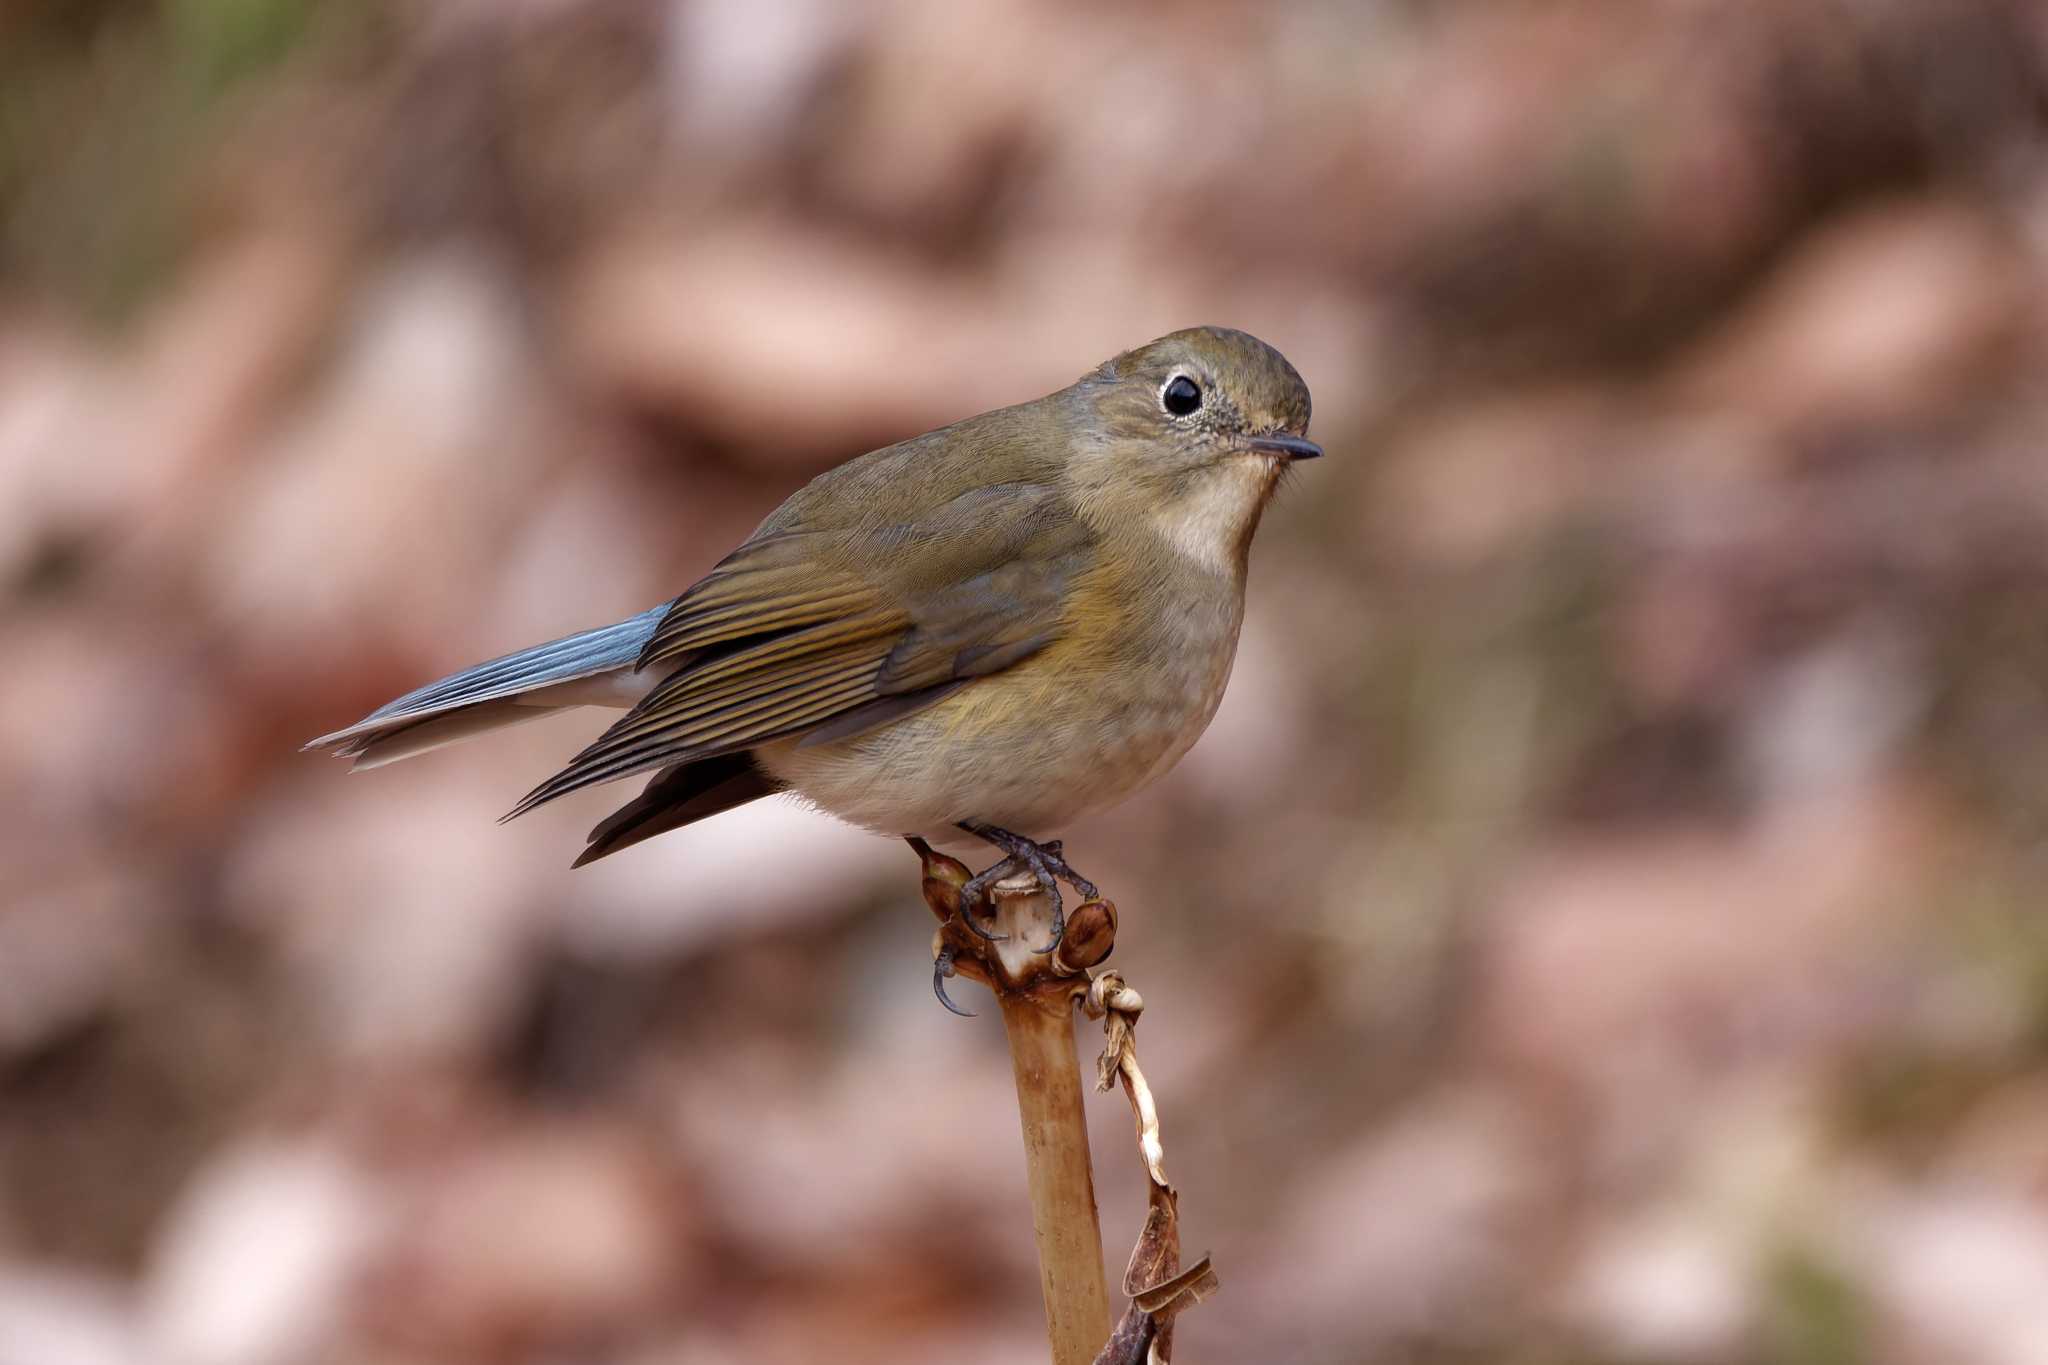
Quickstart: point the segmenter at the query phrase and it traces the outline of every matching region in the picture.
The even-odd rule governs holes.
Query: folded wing
[[[1089,561],[1089,533],[1052,485],[1015,483],[969,490],[912,520],[879,526],[808,528],[799,520],[758,534],[672,604],[648,638],[638,661],[641,670],[669,670],[661,682],[571,763],[522,799],[507,819],[574,790],[654,768],[670,768],[737,753],[772,739],[798,736],[809,742],[846,738],[929,706],[958,688],[1028,657],[1058,636],[1071,586]]]

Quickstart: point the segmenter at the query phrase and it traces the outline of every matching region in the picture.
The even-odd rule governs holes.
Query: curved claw
[[[976,1017],[975,1012],[963,1009],[950,1000],[945,988],[945,981],[954,975],[953,964],[955,957],[955,949],[949,945],[939,951],[934,961],[933,982],[934,994],[941,1005],[956,1016],[967,1018]]]
[[[975,917],[974,908],[987,902],[987,889],[1013,870],[1013,859],[1007,859],[972,878],[961,888],[959,918],[970,931],[989,943],[1007,942],[1009,935],[996,933],[982,926]]]
[[[963,911],[961,917],[968,930],[990,944],[1008,942],[1009,934],[997,933],[985,928],[969,913]]]

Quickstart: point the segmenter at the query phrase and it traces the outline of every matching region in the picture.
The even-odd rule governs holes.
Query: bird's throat
[[[1260,516],[1278,481],[1280,462],[1266,457],[1236,456],[1204,472],[1195,486],[1150,512],[1151,523],[1167,543],[1182,558],[1215,572],[1241,572]]]

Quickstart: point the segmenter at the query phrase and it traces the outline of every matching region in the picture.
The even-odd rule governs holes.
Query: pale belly
[[[1181,616],[1169,641],[1143,653],[1144,663],[1092,665],[1085,650],[1054,646],[1017,667],[975,682],[928,709],[861,736],[806,748],[787,740],[756,749],[757,760],[801,797],[835,816],[882,833],[952,837],[956,822],[987,823],[1035,838],[1051,837],[1086,811],[1119,802],[1167,771],[1199,739],[1221,700],[1234,656],[1242,604],[1222,603]]]

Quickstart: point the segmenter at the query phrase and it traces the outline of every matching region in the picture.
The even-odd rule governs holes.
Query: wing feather
[[[610,815],[590,832],[586,848],[572,864],[579,867],[655,836],[776,792],[774,780],[755,766],[750,756],[741,754],[660,770],[638,797]]]
[[[718,604],[716,608],[687,599],[662,628],[668,633],[651,638],[642,658],[642,667],[707,647],[771,632],[813,625],[874,608],[877,594],[866,588],[819,592],[816,584],[790,587],[782,593],[751,601]]]
[[[800,672],[771,666],[745,673],[724,695],[705,700],[698,699],[687,670],[664,683],[660,696],[651,694],[569,764],[523,799],[511,814],[515,815],[573,790],[651,768],[689,762],[739,750],[826,719],[873,696],[873,679],[890,647],[890,640],[869,640],[864,648],[842,648]]]
[[[776,630],[812,625],[871,611],[883,601],[877,585],[856,573],[838,571],[819,561],[818,550],[832,548],[832,539],[785,532],[749,540],[675,602],[647,639],[639,657],[642,668],[677,659],[712,645]]]
[[[907,523],[807,530],[797,517],[743,546],[672,604],[645,640],[638,667],[667,666],[667,675],[612,727],[515,806],[507,819],[575,790],[650,769],[702,762],[793,735],[842,740],[936,703],[975,679],[1011,666],[1058,638],[1071,585],[1090,560],[1091,533],[1051,485],[1006,484],[970,489]]]
[[[583,756],[531,793],[503,818],[509,820],[540,804],[581,788],[676,763],[689,763],[750,748],[766,740],[798,732],[854,705],[869,694],[864,683],[852,682],[824,692],[811,690],[747,717],[744,732],[722,738],[710,735],[687,737],[662,737],[606,755]]]

